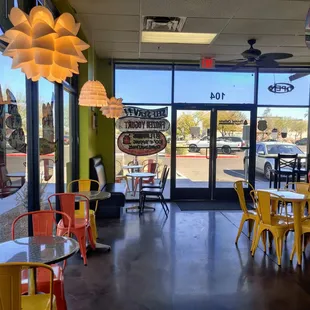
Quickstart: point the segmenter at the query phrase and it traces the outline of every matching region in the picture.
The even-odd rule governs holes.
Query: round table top
[[[144,167],[141,165],[125,165],[124,164],[123,169],[140,169]]]
[[[24,172],[14,172],[10,173],[7,173],[6,176],[9,177],[25,177],[26,175],[26,173]]]
[[[38,263],[51,264],[59,262],[64,260],[68,258],[77,252],[79,248],[78,242],[72,238],[59,236],[36,236],[30,237],[21,238],[5,242],[0,244],[0,263],[15,262],[23,262]]]
[[[279,196],[285,201],[303,201],[307,199],[307,196],[302,194],[297,193],[293,191],[284,190],[270,189],[262,189],[258,191],[263,191],[271,193],[269,194],[274,194]]]
[[[108,192],[89,191],[82,191],[80,192],[75,192],[75,194],[78,194],[86,196],[90,201],[97,200],[103,200],[107,199],[111,197],[111,194]],[[76,196],[76,201],[85,200],[83,197]]]
[[[135,172],[133,173],[128,173],[127,176],[141,178],[151,177],[155,177],[156,175],[155,173],[143,172]]]

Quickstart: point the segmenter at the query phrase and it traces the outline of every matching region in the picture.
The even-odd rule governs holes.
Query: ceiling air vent
[[[186,18],[187,17],[173,17],[153,16],[144,16],[143,19],[143,30],[150,31],[160,31],[181,32],[183,28]]]

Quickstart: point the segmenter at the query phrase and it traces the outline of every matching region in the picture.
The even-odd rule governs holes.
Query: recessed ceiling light
[[[176,32],[146,31],[142,31],[142,42],[145,43],[172,43],[195,44],[210,44],[217,34],[213,33],[194,33]]]

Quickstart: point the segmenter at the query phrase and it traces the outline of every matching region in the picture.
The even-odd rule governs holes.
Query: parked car
[[[69,145],[70,143],[70,137],[65,135],[64,138],[64,145]]]
[[[216,147],[226,154],[230,154],[233,151],[240,151],[245,146],[245,142],[239,137],[218,137],[216,141]],[[210,143],[209,137],[208,136],[204,136],[199,140],[191,140],[187,142],[189,149],[190,152],[199,152],[201,148],[204,148],[209,147]]]
[[[307,138],[303,138],[301,139],[296,141],[295,144],[298,145],[307,145],[308,141],[308,139]]]
[[[256,144],[256,171],[263,174],[269,181],[270,177],[270,170],[275,168],[275,160],[272,158],[267,158],[263,156],[273,154],[275,155],[280,154],[304,154],[303,151],[298,148],[295,144],[282,142],[260,142]],[[301,158],[301,164],[302,168],[306,168],[306,160]]]

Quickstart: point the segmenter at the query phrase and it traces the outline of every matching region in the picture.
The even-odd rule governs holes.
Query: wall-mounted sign
[[[219,120],[219,125],[242,125],[244,122],[244,120]]]
[[[170,126],[170,124],[168,120],[164,119],[139,119],[131,117],[124,117],[126,118],[121,118],[116,121],[116,128],[120,130],[122,132],[131,131],[129,132],[154,131],[165,131],[169,130]]]
[[[166,139],[164,134],[160,132],[123,132],[118,138],[118,146],[121,151],[130,155],[139,156],[146,156],[155,154],[159,152],[165,148],[167,143]]]
[[[265,131],[267,128],[267,121],[265,120],[259,120],[258,123],[258,129],[261,131]]]
[[[287,93],[291,92],[294,88],[295,87],[291,84],[287,83],[276,83],[274,84],[269,86],[268,89],[271,92],[279,94],[283,93]]]
[[[147,119],[149,118],[154,119],[159,119],[166,118],[168,115],[168,108],[150,109],[145,109],[136,107],[126,106],[124,108],[124,113],[122,117],[131,117]]]

